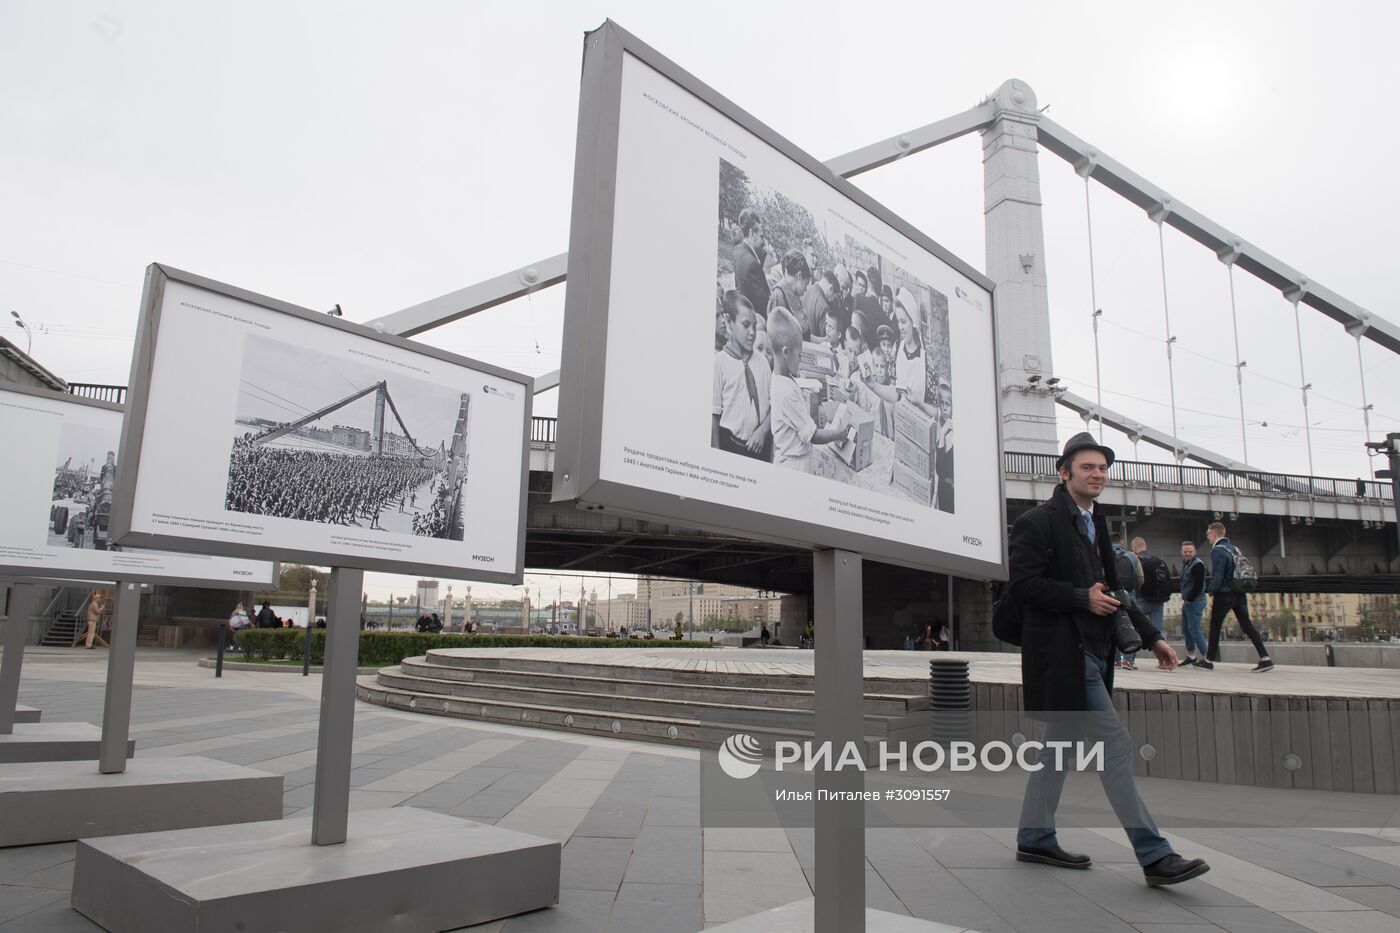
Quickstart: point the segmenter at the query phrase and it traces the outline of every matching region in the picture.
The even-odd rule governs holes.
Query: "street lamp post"
[[[11,316],[16,320],[16,326],[24,330],[27,336],[26,355],[32,355],[32,332],[29,326],[23,319],[17,311],[11,310]]]

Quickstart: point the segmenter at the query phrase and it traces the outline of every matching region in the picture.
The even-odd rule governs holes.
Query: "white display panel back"
[[[554,496],[646,515],[816,546],[844,547],[896,562],[990,577],[1004,576],[1005,547],[994,318],[989,281],[636,40],[609,23],[586,44],[585,84],[580,143],[574,207],[602,218],[591,229],[574,218],[568,300],[560,418],[568,417],[567,394],[582,398],[571,425],[562,424]],[[810,285],[771,267],[794,249],[813,276]],[[569,434],[597,430],[596,440]]]
[[[71,578],[106,581],[120,579],[233,588],[277,585],[276,564],[263,560],[150,550],[121,549],[112,544],[110,522],[115,480],[125,464],[117,455],[123,419],[121,410],[46,391],[0,388],[0,436],[7,438],[7,453],[0,460],[0,515],[0,574],[26,578]]]
[[[152,266],[130,404],[134,415],[122,447],[137,468],[119,498],[127,540],[180,547],[197,546],[225,553],[271,553],[327,565],[514,582],[523,570],[523,513],[531,392],[529,378],[182,273]]]

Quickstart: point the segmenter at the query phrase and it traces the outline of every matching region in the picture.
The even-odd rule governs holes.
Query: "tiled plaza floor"
[[[669,933],[688,933],[811,895],[813,838],[810,830],[702,830],[697,753],[692,750],[415,715],[361,704],[357,709],[352,806],[377,807],[408,804],[556,838],[564,843],[561,902],[554,908],[472,929],[489,933]],[[1203,878],[1172,889],[1147,889],[1120,831],[1065,830],[1063,844],[1094,855],[1094,870],[1078,873],[1015,863],[1010,830],[872,829],[867,838],[867,900],[872,907],[981,931],[1139,931],[1143,933],[1314,931],[1400,931],[1400,830],[1378,826],[1364,831],[1220,828],[1170,833],[1182,853],[1207,857],[1213,870]],[[218,681],[187,652],[141,651],[137,670],[132,729],[140,755],[198,754],[286,775],[285,813],[292,814],[311,805],[320,677],[231,671]],[[0,850],[0,933],[97,929],[69,907],[74,843]],[[100,721],[105,652],[29,649],[20,701],[43,709],[44,721]],[[1313,792],[1248,790],[1252,805],[1284,811],[1319,806]],[[1198,795],[1205,807],[1224,787],[1141,780],[1145,796]]]

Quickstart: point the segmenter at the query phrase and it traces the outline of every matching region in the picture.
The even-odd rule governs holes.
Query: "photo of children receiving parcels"
[[[712,448],[816,475],[953,513],[955,500],[951,362],[948,298],[851,234],[834,231],[840,224],[833,216],[819,223],[808,209],[721,159],[711,432]]]

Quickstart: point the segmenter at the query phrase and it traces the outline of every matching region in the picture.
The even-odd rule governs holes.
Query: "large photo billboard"
[[[532,384],[523,376],[155,265],[149,274],[132,383],[132,418],[121,449],[137,466],[117,496],[121,540],[236,554],[275,553],[324,565],[416,573],[435,572],[473,579],[515,583],[523,569],[523,510]]]
[[[117,479],[124,465],[117,455],[123,418],[121,408],[42,390],[8,386],[0,389],[0,434],[12,440],[0,462],[0,510],[7,518],[0,526],[0,574],[10,578],[69,578],[110,581],[119,579],[236,587],[276,586],[276,565],[266,560],[122,548],[112,540],[112,508]]]
[[[606,24],[586,44],[561,385],[560,438],[554,498],[814,547],[843,547],[893,562],[990,578],[1004,577],[1004,518],[992,293],[988,279],[615,25]]]

